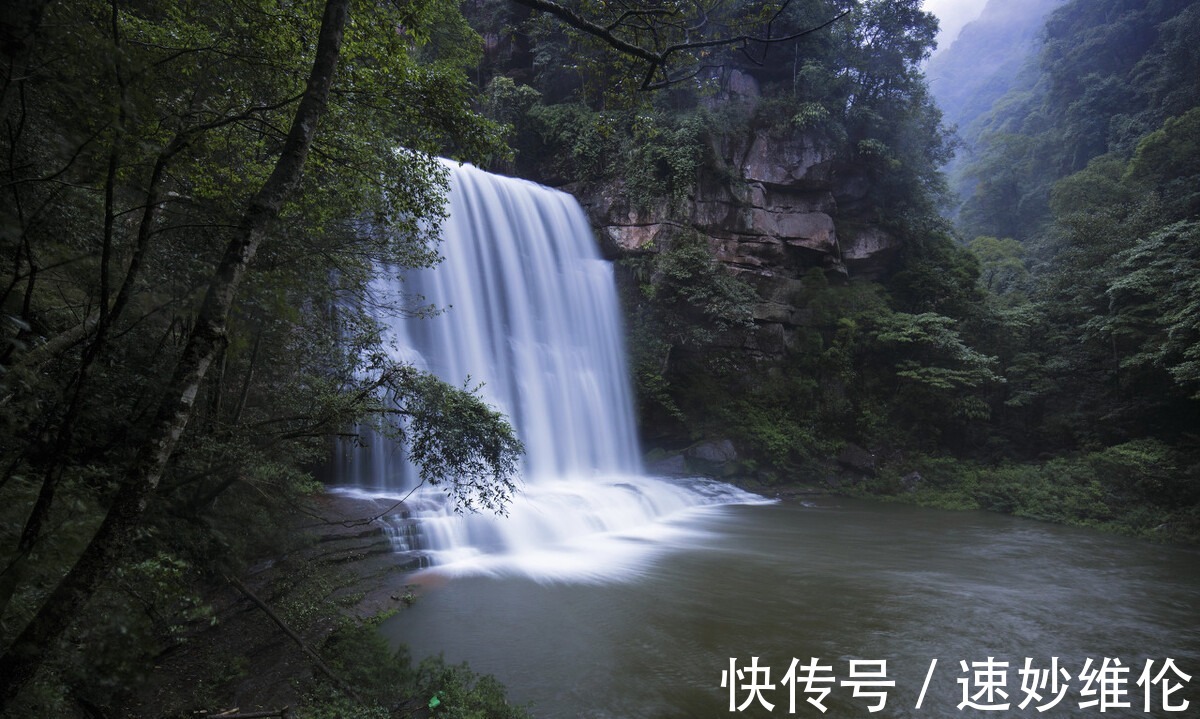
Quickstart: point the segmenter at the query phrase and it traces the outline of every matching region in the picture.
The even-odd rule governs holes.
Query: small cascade
[[[680,529],[676,520],[701,507],[763,500],[724,484],[707,480],[669,480],[643,476],[612,267],[598,255],[590,226],[578,203],[569,195],[527,181],[493,175],[473,167],[446,162],[450,172],[449,217],[443,225],[440,263],[436,268],[376,279],[379,294],[417,293],[445,312],[428,319],[390,319],[388,328],[400,358],[457,385],[482,385],[481,395],[509,418],[526,448],[520,491],[505,517],[457,514],[437,488],[418,488],[405,502],[412,518],[397,526],[396,548],[427,552],[436,566],[450,572],[519,572],[546,578],[603,577],[640,565]],[[357,492],[401,497],[413,490],[415,473],[398,447],[376,440],[368,449],[347,453],[340,474]]]

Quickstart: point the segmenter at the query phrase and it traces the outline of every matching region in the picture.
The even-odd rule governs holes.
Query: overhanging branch
[[[517,4],[553,16],[575,29],[599,39],[621,53],[647,63],[640,88],[644,90],[658,89],[693,77],[698,73],[672,74],[670,66],[671,57],[694,50],[702,50],[728,46],[740,46],[749,58],[757,64],[761,64],[762,60],[752,58],[746,50],[752,45],[767,45],[792,41],[826,28],[850,14],[849,9],[816,26],[778,37],[773,35],[773,25],[791,1],[784,2],[767,23],[765,35],[742,33],[713,39],[679,42],[662,47],[647,47],[622,37],[619,32],[634,12],[640,18],[652,14],[670,15],[665,9],[661,11],[649,10],[625,11],[616,20],[605,25],[588,19],[569,8],[552,0],[511,0]],[[661,74],[662,80],[653,80]]]

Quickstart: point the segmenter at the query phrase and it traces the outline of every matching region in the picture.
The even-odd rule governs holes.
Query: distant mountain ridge
[[[1092,161],[1108,155],[1109,180],[1124,182],[1123,174],[1145,140],[1157,131],[1185,138],[1200,104],[1200,20],[1200,0],[1069,0],[1049,13],[1018,73],[1009,80],[1009,90],[985,111],[972,117],[956,110],[962,143],[954,163],[944,168],[963,203],[958,214],[959,228],[967,237],[983,235],[1028,240],[1042,235],[1053,218],[1052,194],[1060,181],[1087,168]],[[1150,165],[1176,166],[1175,186],[1156,188],[1166,198],[1183,208],[1191,205],[1194,171],[1189,169],[1194,146],[1183,142],[1169,153],[1174,159]],[[1097,181],[1098,169],[1077,183]],[[1164,126],[1175,118],[1174,130]]]
[[[993,104],[1009,90],[1025,62],[1034,54],[1047,14],[1066,0],[989,0],[979,18],[964,26],[949,48],[933,57],[925,70],[931,92],[944,114],[946,124],[959,126],[961,135],[975,119],[989,111]]]

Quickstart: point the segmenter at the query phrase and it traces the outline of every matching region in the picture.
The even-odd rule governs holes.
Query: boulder
[[[837,457],[838,464],[845,468],[864,475],[874,476],[876,472],[875,456],[865,449],[853,443],[847,443]]]
[[[716,463],[734,461],[739,457],[731,440],[724,439],[701,442],[685,450],[685,456],[692,459],[697,459]]]
[[[853,274],[860,277],[873,278],[883,273],[890,265],[893,258],[902,245],[901,241],[878,227],[862,227],[853,229],[843,228],[839,241],[842,261]]]
[[[760,94],[759,84],[754,77],[737,69],[732,69],[728,74],[726,82],[725,91],[731,98],[753,99],[758,98]]]
[[[773,269],[783,266],[787,261],[785,247],[778,239],[767,237],[755,237],[753,238],[721,240],[715,243],[715,256],[718,261],[743,269],[756,271],[760,274],[769,275]]]
[[[833,218],[824,213],[815,212],[781,211],[755,208],[747,211],[743,214],[745,225],[736,229],[750,234],[761,235],[782,240],[793,246],[805,247],[828,253],[836,252],[836,238]]]
[[[732,441],[727,439],[703,441],[684,450],[683,456],[687,459],[687,467],[695,472],[706,475],[719,477],[728,476],[736,472],[738,455]]]
[[[903,477],[899,480],[901,485],[905,491],[910,492],[916,491],[922,482],[923,479],[919,472],[914,471]]]

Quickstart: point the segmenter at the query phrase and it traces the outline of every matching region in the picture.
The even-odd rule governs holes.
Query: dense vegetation
[[[856,445],[866,448],[867,489],[948,506],[977,507],[1194,541],[1198,531],[1196,260],[1197,55],[1195,2],[1024,2],[1024,11],[1049,12],[1044,30],[998,6],[985,13],[971,56],[995,47],[1042,48],[1019,70],[1021,58],[982,70],[979,85],[943,82],[967,148],[957,189],[969,194],[956,227],[940,217],[956,209],[937,171],[949,158],[951,143],[918,69],[930,50],[936,22],[913,2],[863,2],[827,30],[768,47],[769,59],[733,52],[711,55],[695,80],[649,96],[613,91],[629,81],[626,67],[604,62],[588,39],[515,13],[503,3],[481,3],[471,18],[494,41],[479,71],[490,115],[508,124],[516,158],[493,166],[549,182],[618,187],[631,203],[684,221],[699,178],[734,174],[715,151],[727,137],[760,130],[783,140],[805,134],[833,151],[840,175],[865,177],[872,184],[868,199],[840,212],[885,228],[905,240],[903,253],[879,281],[854,280],[816,266],[795,305],[808,318],[782,359],[754,357],[738,338],[752,330],[753,284],[704,256],[704,240],[684,232],[646,254],[622,259],[643,422],[648,436],[667,448],[706,438],[731,437],[743,451],[743,469],[769,482],[838,472],[831,458]],[[812,25],[842,9],[837,2],[793,2],[778,20],[783,32]],[[721,92],[733,69],[754,78],[762,96],[746,101]]]
[[[499,120],[512,122],[516,171],[552,182],[618,183],[636,207],[663,201],[683,215],[699,174],[730,173],[712,150],[724,137],[754,130],[782,138],[803,134],[816,137],[840,166],[836,172],[866,176],[872,188],[854,209],[856,216],[882,225],[906,240],[905,255],[886,283],[846,283],[815,268],[808,276],[802,305],[812,316],[786,362],[749,364],[728,335],[750,324],[751,286],[714,263],[697,238],[684,234],[653,255],[626,258],[634,358],[646,417],[677,419],[676,432],[695,437],[716,433],[732,434],[755,450],[765,472],[781,471],[798,461],[831,456],[847,441],[938,449],[943,434],[957,434],[961,416],[986,414],[983,389],[996,379],[992,359],[969,347],[960,336],[960,322],[980,312],[984,297],[976,287],[977,261],[954,241],[949,227],[936,216],[945,189],[937,168],[950,157],[948,139],[918,68],[932,44],[937,22],[914,2],[865,2],[827,30],[767,48],[768,62],[731,52],[708,60],[719,67],[708,78],[620,104],[594,89],[611,87],[622,70],[588,57],[587,43],[559,30],[548,33],[536,25],[490,56],[489,107]],[[792,2],[778,21],[782,33],[814,25],[842,10],[838,2]],[[733,70],[754,77],[762,96],[754,102],[715,102],[719,79]]]
[[[1046,15],[1065,0],[1008,0],[988,2],[977,19],[966,25],[948,47],[941,49],[926,65],[926,73],[931,90],[944,114],[946,124],[956,128],[961,142],[955,157],[945,168],[952,182],[965,182],[958,170],[974,155],[979,129],[975,123],[988,114],[994,104],[1018,83],[1023,71],[1034,72],[1028,61],[1041,45]]]
[[[998,356],[1007,383],[994,399],[988,438],[993,452],[1005,459],[1056,459],[1037,466],[1011,466],[979,476],[1001,488],[980,501],[1036,515],[1074,515],[1085,521],[1196,539],[1198,477],[1197,330],[1195,314],[1200,169],[1196,131],[1200,110],[1200,58],[1191,39],[1200,27],[1200,6],[1190,2],[1105,2],[1069,2],[1048,15],[1039,52],[1030,59],[1015,87],[970,125],[966,140],[977,149],[963,168],[961,229],[983,264],[992,313],[985,348]],[[1067,504],[1089,500],[1069,513],[1034,496],[1060,486]]]
[[[835,174],[860,178],[871,188],[847,213],[904,241],[888,273],[868,282],[814,266],[795,305],[807,318],[781,357],[752,356],[738,338],[754,330],[755,287],[716,262],[704,237],[690,231],[621,264],[644,419],[665,443],[729,436],[739,444],[744,471],[768,482],[829,475],[849,447],[870,457],[864,490],[1193,540],[1200,534],[1200,307],[1200,56],[1194,43],[1200,6],[1180,0],[1068,2],[1048,18],[1042,52],[973,126],[970,192],[957,229],[940,216],[950,199],[940,172],[953,146],[920,71],[937,28],[915,0],[813,1],[720,3],[708,19],[711,34],[733,36],[746,26],[788,40],[693,46],[646,70],[644,56],[613,54],[609,42],[505,0],[366,3],[22,1],[2,22],[0,253],[8,270],[0,285],[0,678],[12,715],[100,714],[121,706],[161,653],[183,641],[186,627],[215,619],[202,593],[285,546],[286,506],[317,487],[311,476],[333,437],[370,422],[415,446],[425,473],[464,504],[503,505],[520,445],[503,418],[473,395],[386,360],[376,319],[380,310],[422,314],[419,300],[371,296],[366,281],[379,266],[410,267],[434,263],[443,175],[433,153],[465,158],[554,184],[617,185],[634,206],[685,216],[699,175],[729,176],[714,146],[739,131],[816,138],[835,160]],[[312,705],[330,716],[382,716],[404,697],[441,691],[442,713],[476,716],[510,712],[494,684],[439,665],[408,668],[347,624],[323,648],[328,662],[366,694],[386,683],[394,693],[349,699],[334,685],[309,686]],[[636,38],[666,41],[687,29],[664,14],[610,16],[614,4],[582,2],[569,5]],[[752,77],[762,94],[751,102],[724,100],[717,88],[736,72]],[[300,602],[290,621],[326,619],[337,607]],[[371,657],[350,662],[350,644]]]
[[[421,312],[409,299],[368,296],[366,281],[379,265],[416,266],[437,261],[432,237],[442,213],[443,175],[433,153],[478,157],[499,149],[498,128],[470,109],[472,92],[464,71],[475,64],[478,40],[451,3],[304,3],[289,9],[272,2],[78,2],[22,3],[4,23],[1,253],[8,272],[0,286],[0,643],[0,705],[16,716],[65,716],[77,706],[102,714],[121,704],[163,652],[182,641],[189,625],[211,619],[201,590],[284,548],[289,502],[319,488],[310,474],[328,453],[330,438],[366,422],[413,444],[429,482],[442,482],[459,502],[495,506],[506,501],[520,447],[505,419],[473,395],[389,361],[379,344],[378,311]],[[186,713],[203,706],[162,707]]]

